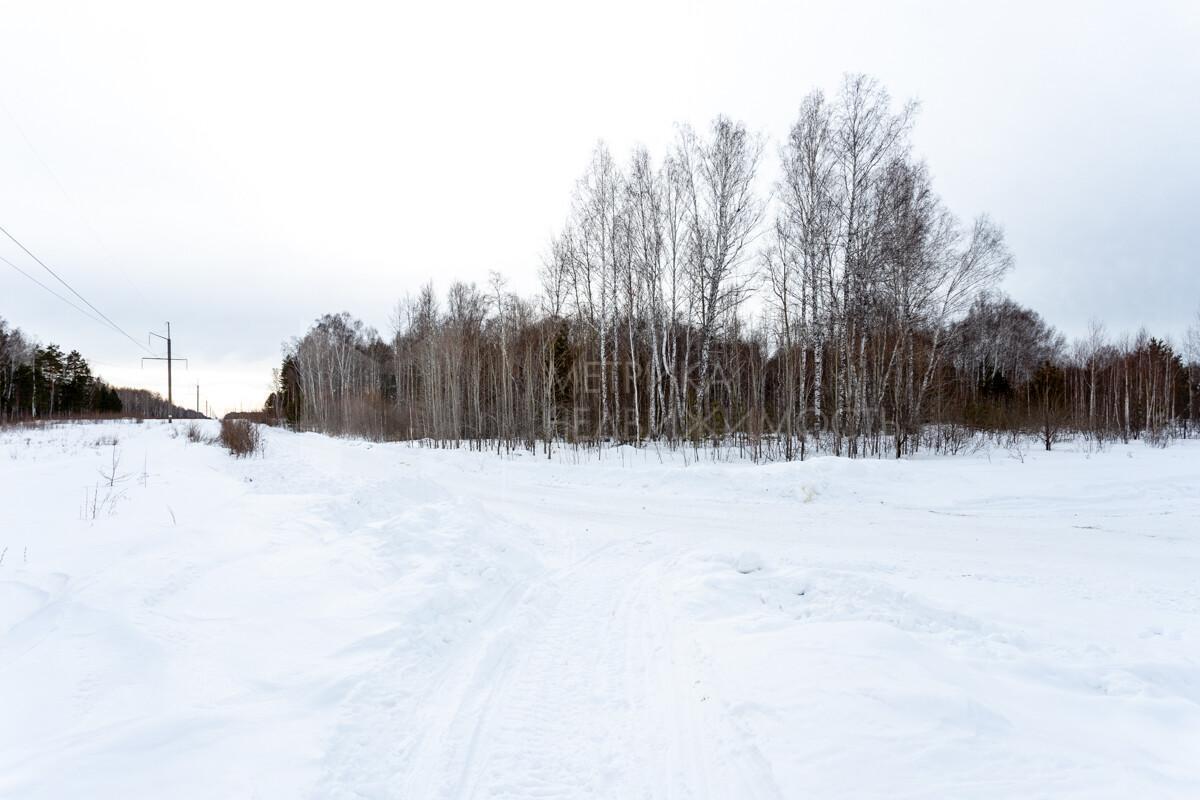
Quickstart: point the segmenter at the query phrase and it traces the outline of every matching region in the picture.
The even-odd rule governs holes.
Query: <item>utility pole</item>
[[[165,358],[157,357],[142,357],[143,366],[145,360],[158,360],[167,362],[168,382],[168,401],[167,418],[169,423],[173,421],[173,396],[172,373],[172,365],[173,361],[183,361],[186,367],[187,362],[187,358],[174,358],[172,354],[172,343],[170,327],[170,323],[166,322],[166,328],[167,332],[165,336],[154,332],[150,332],[149,336],[154,336],[166,341],[167,349],[167,354]]]
[[[196,411],[198,415],[200,412],[200,388],[198,383],[196,386]]]

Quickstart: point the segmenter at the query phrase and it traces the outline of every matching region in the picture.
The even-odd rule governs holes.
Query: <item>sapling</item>
[[[100,474],[110,488],[114,487],[116,483],[125,481],[130,475],[119,475],[119,468],[121,457],[120,452],[115,443],[112,446],[110,466],[108,471],[100,470]]]

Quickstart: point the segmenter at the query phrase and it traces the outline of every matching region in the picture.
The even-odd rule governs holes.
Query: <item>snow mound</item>
[[[739,556],[736,563],[736,570],[742,574],[748,574],[761,571],[764,567],[764,563],[762,557],[758,553],[751,551],[743,551]]]

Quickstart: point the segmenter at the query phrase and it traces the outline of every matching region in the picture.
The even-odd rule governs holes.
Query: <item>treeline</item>
[[[86,359],[76,350],[66,353],[56,344],[41,346],[18,329],[10,326],[0,317],[0,421],[8,422],[23,419],[102,415],[116,415],[122,412],[122,402],[115,389],[94,375]]]
[[[1161,444],[1172,437],[1193,435],[1200,420],[1200,315],[1186,339],[1187,360],[1167,342],[1144,332],[1111,340],[1100,325],[1094,323],[1086,336],[1070,344],[1034,312],[1006,299],[981,298],[953,330],[954,358],[945,375],[957,383],[951,395],[952,421],[985,431],[1033,431],[1040,436],[1048,450],[1064,434],[1080,433],[1100,441],[1142,439]]]
[[[143,389],[120,387],[115,390],[121,399],[124,415],[138,418],[155,419],[164,419],[170,417],[176,419],[205,419],[204,415],[194,410],[171,404],[158,393]]]
[[[851,456],[902,455],[922,448],[955,449],[969,431],[1040,434],[1048,447],[1069,430],[1105,439],[1186,435],[1196,419],[1198,341],[1185,356],[1149,334],[1112,341],[1099,328],[1072,347],[1035,313],[994,292],[1011,263],[1001,229],[985,216],[963,223],[937,197],[928,168],[910,152],[914,106],[895,107],[878,82],[850,75],[833,97],[811,92],[775,158],[774,181],[767,178],[764,142],[739,123],[719,116],[704,134],[682,127],[674,144],[657,160],[640,148],[622,165],[600,144],[576,187],[567,224],[547,249],[540,296],[522,300],[495,274],[486,288],[456,282],[442,299],[429,286],[399,304],[390,341],[345,314],[321,317],[305,335],[289,344],[266,410],[295,426],[342,434],[527,448],[559,442],[735,443],[761,458],[801,458],[812,449]]]
[[[160,395],[146,390],[113,387],[94,374],[86,359],[76,349],[66,353],[56,344],[42,345],[0,317],[0,424],[27,420],[126,416],[144,418],[165,418],[170,407]],[[174,407],[175,417],[200,417],[196,412]]]

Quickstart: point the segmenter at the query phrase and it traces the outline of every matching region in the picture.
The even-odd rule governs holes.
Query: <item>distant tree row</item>
[[[86,359],[75,349],[65,353],[57,344],[42,345],[0,317],[0,424],[24,420],[105,416],[167,417],[168,404],[160,395],[144,390],[113,387],[94,375]],[[175,407],[174,412],[178,417],[200,416],[193,412]]]
[[[56,344],[41,346],[17,329],[11,327],[0,317],[0,421],[12,421],[16,419],[120,414],[123,403],[115,390],[93,374],[87,361],[76,349],[66,353]]]
[[[380,438],[422,439],[453,446],[550,447],[555,442],[737,443],[758,458],[801,458],[811,450],[854,456],[903,455],[924,447],[955,449],[966,431],[1038,433],[1049,446],[1069,430],[1107,439],[1187,435],[1197,420],[1200,332],[1185,353],[1147,334],[1111,342],[1099,327],[1072,347],[1035,313],[994,292],[1011,262],[1000,228],[984,216],[964,224],[940,202],[925,164],[911,154],[912,105],[897,109],[875,80],[849,75],[834,97],[811,92],[779,153],[773,182],[764,175],[764,144],[742,124],[719,116],[703,135],[685,126],[658,162],[640,148],[621,166],[601,143],[576,187],[567,224],[549,245],[539,297],[519,299],[496,274],[485,288],[454,282],[443,299],[429,285],[400,304],[389,341],[345,313],[323,317],[288,347],[266,410],[297,427]]]
[[[204,419],[205,415],[193,409],[172,405],[158,393],[143,389],[118,387],[116,391],[121,401],[124,416],[151,419],[164,419],[170,417],[177,419]]]

